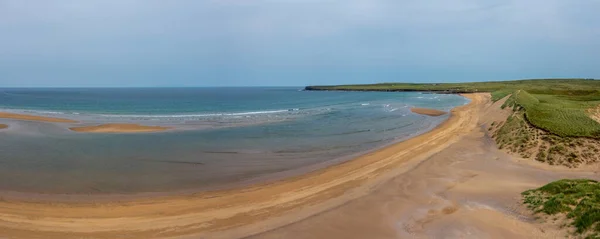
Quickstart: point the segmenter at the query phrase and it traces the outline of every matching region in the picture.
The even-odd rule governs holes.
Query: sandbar
[[[41,122],[62,123],[77,123],[77,121],[71,120],[69,119],[59,118],[40,116],[31,115],[19,114],[3,112],[0,112],[0,118],[11,119],[19,120],[36,121]]]
[[[76,132],[97,133],[135,133],[154,132],[158,132],[167,130],[171,129],[170,127],[156,126],[150,126],[135,124],[118,124],[114,123],[112,124],[103,124],[94,126],[72,127],[69,129]]]
[[[4,124],[0,124],[0,129],[3,129],[8,128],[8,125]]]
[[[434,109],[424,108],[411,108],[410,110],[414,113],[430,116],[439,116],[447,114],[447,112]]]

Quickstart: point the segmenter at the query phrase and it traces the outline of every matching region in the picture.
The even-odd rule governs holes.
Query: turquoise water
[[[126,89],[0,89],[0,110],[79,119],[85,124],[103,122],[132,122],[145,124],[177,126],[179,130],[148,134],[91,134],[70,132],[65,125],[35,122],[26,122],[0,119],[0,123],[8,123],[11,127],[0,132],[0,190],[27,192],[88,194],[154,192],[209,189],[223,185],[265,178],[295,170],[335,161],[422,133],[434,127],[448,117],[429,117],[411,113],[409,108],[414,106],[447,110],[467,102],[463,97],[453,95],[389,92],[318,92],[302,91],[297,88],[132,88]]]

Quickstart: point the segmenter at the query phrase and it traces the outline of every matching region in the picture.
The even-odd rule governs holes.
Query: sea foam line
[[[96,116],[106,117],[125,118],[178,118],[201,117],[230,116],[243,116],[250,115],[271,114],[289,112],[296,112],[301,110],[298,108],[285,109],[277,110],[255,111],[244,112],[224,113],[216,113],[194,114],[180,114],[164,115],[166,114],[148,115],[124,114],[102,114],[91,112],[82,113],[78,112],[71,112],[53,111],[43,110],[21,109],[4,109],[0,108],[0,111],[5,112],[21,114],[48,115],[73,115]]]
[[[240,116],[251,115],[268,114],[281,113],[286,112],[299,111],[300,109],[295,108],[293,109],[281,110],[259,111],[244,112],[232,113],[220,113],[198,114],[190,114],[180,115],[176,114],[172,115],[128,115],[106,114],[101,114],[98,116],[109,117],[119,117],[142,118],[179,118],[200,117],[204,117],[227,116]]]

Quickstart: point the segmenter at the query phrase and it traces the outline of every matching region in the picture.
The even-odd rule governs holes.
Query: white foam
[[[286,110],[281,110],[259,111],[242,112],[228,113],[219,113],[197,114],[185,114],[163,115],[127,115],[105,114],[101,114],[98,116],[109,117],[116,117],[139,118],[181,118],[202,117],[206,117],[229,116],[245,116],[265,114],[270,114],[287,112],[292,111],[299,111],[299,109],[288,109]]]

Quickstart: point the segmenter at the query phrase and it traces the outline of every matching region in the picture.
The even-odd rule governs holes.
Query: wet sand
[[[135,124],[103,124],[101,125],[93,126],[73,127],[69,129],[76,132],[97,133],[137,133],[154,132],[158,132],[167,130],[171,129],[170,127],[154,126],[150,126]]]
[[[3,129],[8,128],[8,125],[4,124],[0,124],[0,129]]]
[[[4,112],[0,112],[0,118],[11,119],[19,120],[36,121],[42,122],[61,123],[77,123],[77,121],[72,120],[68,119],[60,118],[47,117],[30,115],[20,114],[10,113]]]
[[[185,195],[142,199],[124,202],[75,202],[69,203],[47,202],[29,202],[7,199],[0,201],[0,231],[8,237],[77,238],[112,238],[125,235],[129,238],[185,237],[232,238],[250,235],[277,228],[342,205],[351,200],[367,195],[381,183],[387,181],[407,169],[401,165],[422,161],[450,145],[475,126],[477,115],[475,111],[483,99],[483,95],[476,94],[467,96],[473,100],[469,105],[458,107],[452,111],[452,117],[438,127],[431,131],[406,141],[395,144],[359,157],[353,160],[312,172],[304,175],[266,184],[260,184],[246,188]]]
[[[424,115],[431,116],[439,116],[447,114],[447,112],[442,111],[434,109],[422,108],[410,108],[411,112]]]
[[[491,106],[488,94],[465,95],[472,100],[470,104],[453,109],[448,120],[430,132],[367,154],[352,160],[303,175],[271,183],[254,185],[246,188],[118,202],[29,202],[14,200],[0,200],[0,231],[4,236],[19,238],[165,238],[240,238],[252,235],[256,238],[545,238],[565,235],[563,231],[534,221],[530,214],[519,203],[520,192],[563,177],[578,177],[599,178],[595,173],[579,172],[522,162],[499,151],[482,128],[496,114],[488,112]]]

